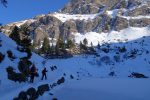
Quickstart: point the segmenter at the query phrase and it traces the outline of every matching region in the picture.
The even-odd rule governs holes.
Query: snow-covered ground
[[[72,14],[63,14],[59,13],[55,13],[53,14],[49,14],[57,18],[63,22],[65,22],[69,20],[85,20],[85,21],[94,19],[95,17],[99,15],[100,14],[89,14],[85,15],[77,14],[70,15]]]
[[[150,36],[150,28],[148,27],[139,28],[129,27],[129,28],[122,30],[118,32],[119,31],[113,31],[109,33],[102,33],[90,32],[85,34],[77,33],[75,34],[74,32],[75,36],[75,39],[76,43],[80,43],[80,41],[82,41],[86,38],[88,40],[89,46],[91,43],[92,42],[95,47],[98,43],[99,42],[100,44],[107,43],[114,43],[119,42],[132,41],[143,37],[144,36]]]
[[[25,20],[17,22],[15,22],[7,25],[10,26],[15,25],[19,27],[24,24],[27,23],[32,23],[36,21],[37,20],[31,19],[27,19],[29,20]]]
[[[149,35],[150,35],[148,26],[145,28],[130,28],[123,30],[119,32],[103,33],[100,34],[91,32],[86,34],[84,36],[80,34],[76,39],[78,42],[82,40],[86,37],[90,43],[91,41],[95,45],[97,45],[98,41],[102,44],[105,44],[105,42],[110,43],[110,48],[112,49],[110,52],[106,53],[100,50],[96,50],[100,56],[90,55],[85,55],[75,56],[71,58],[67,59],[45,59],[33,53],[33,54],[30,60],[32,62],[34,62],[38,70],[40,77],[36,78],[34,83],[27,83],[29,82],[23,83],[13,82],[7,79],[7,74],[6,69],[8,66],[12,66],[18,71],[17,66],[20,58],[27,55],[16,50],[17,45],[13,41],[4,35],[5,34],[0,33],[0,38],[2,41],[0,49],[1,53],[5,54],[5,58],[0,65],[0,100],[11,100],[15,97],[18,96],[19,92],[24,91],[31,87],[37,88],[39,85],[46,84],[50,84],[56,82],[59,78],[64,77],[65,79],[65,83],[52,89],[48,92],[47,92],[42,96],[37,99],[40,100],[50,100],[53,98],[58,98],[58,100],[101,100],[99,99],[106,100],[149,100],[150,98],[149,94],[150,90],[149,83],[150,85],[150,79],[137,79],[127,77],[133,72],[141,73],[150,78],[150,53],[146,53],[148,51],[150,52],[150,39]],[[120,61],[116,62],[113,58],[116,53],[115,46],[121,46],[119,47],[125,46],[128,50],[124,53],[120,53]],[[124,56],[134,49],[138,49],[138,53],[135,58],[124,59]],[[45,65],[48,71],[47,76],[48,74],[48,80],[41,80],[41,71]],[[16,57],[12,62],[7,56],[7,51],[11,49]],[[110,64],[106,64],[101,58],[107,56],[110,58]],[[51,71],[49,67],[53,65],[57,65],[57,70]],[[109,76],[110,72],[114,72],[116,74],[113,76]],[[43,66],[42,62],[44,61],[47,63]],[[71,74],[74,77],[71,80]],[[54,95],[49,95],[50,92]],[[120,41],[117,40],[120,39]]]
[[[59,100],[149,100],[150,98],[149,91],[150,93],[150,87],[146,87],[150,84],[150,80],[140,79],[139,80],[135,79],[116,79],[112,78],[114,79],[86,79],[77,81],[73,81],[65,84],[54,91],[52,91],[55,95],[52,97],[57,97],[58,99]],[[46,100],[50,98],[53,98],[49,95],[45,94],[44,96],[39,98],[39,100]]]
[[[127,16],[121,16],[119,17],[126,18],[127,20],[136,19],[150,19],[150,15],[144,16],[140,15],[135,17]]]

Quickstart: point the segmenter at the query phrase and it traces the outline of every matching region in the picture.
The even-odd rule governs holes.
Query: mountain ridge
[[[70,39],[74,40],[74,36],[76,33],[85,34],[88,32],[95,32],[99,33],[103,32],[108,33],[114,30],[119,31],[125,29],[129,27],[145,27],[150,25],[150,9],[149,4],[150,6],[150,0],[120,0],[113,0],[113,3],[110,2],[110,0],[83,0],[85,1],[77,0],[71,0],[67,5],[58,12],[51,13],[44,15],[39,15],[31,19],[9,24],[1,27],[2,31],[9,36],[11,33],[11,31],[15,25],[19,27],[21,25],[28,25],[31,33],[33,34],[32,40],[33,40],[37,45],[38,41],[43,41],[44,37],[48,37],[57,39],[56,40],[60,37],[64,40],[69,39]],[[96,10],[96,8],[91,8],[91,9],[87,7],[85,9],[78,6],[82,6],[84,7],[84,5],[89,6],[86,4],[89,4],[93,6],[96,5],[100,10]],[[80,9],[76,10],[71,10],[76,8],[80,8]],[[92,12],[84,12],[90,10]]]

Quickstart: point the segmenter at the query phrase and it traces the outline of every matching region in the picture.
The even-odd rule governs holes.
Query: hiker
[[[34,78],[37,72],[37,70],[34,64],[33,64],[30,70],[30,82],[33,83],[34,82]]]
[[[47,72],[46,67],[44,67],[44,69],[42,71],[42,79],[40,80],[43,80],[44,76],[46,81],[47,77],[46,72]]]

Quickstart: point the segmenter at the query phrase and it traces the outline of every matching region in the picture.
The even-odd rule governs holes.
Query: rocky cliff
[[[48,37],[53,38],[57,40],[60,37],[64,39],[74,39],[74,36],[76,33],[85,34],[88,32],[95,32],[99,33],[103,32],[107,32],[107,33],[113,30],[118,31],[130,27],[144,27],[150,25],[150,0],[71,0],[66,6],[59,11],[57,12],[44,15],[40,15],[28,20],[12,23],[1,27],[1,30],[9,36],[11,32],[11,31],[15,25],[19,27],[22,25],[28,25],[30,30],[30,33],[32,33],[32,38],[37,45],[39,41],[43,41],[44,37]]]

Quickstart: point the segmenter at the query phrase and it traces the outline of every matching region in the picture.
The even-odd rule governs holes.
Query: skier
[[[46,81],[47,77],[46,72],[47,72],[46,67],[44,67],[44,69],[42,71],[42,79],[40,80],[43,80],[44,76]]]
[[[33,64],[30,70],[30,82],[33,83],[34,82],[34,78],[37,72],[35,65]]]

